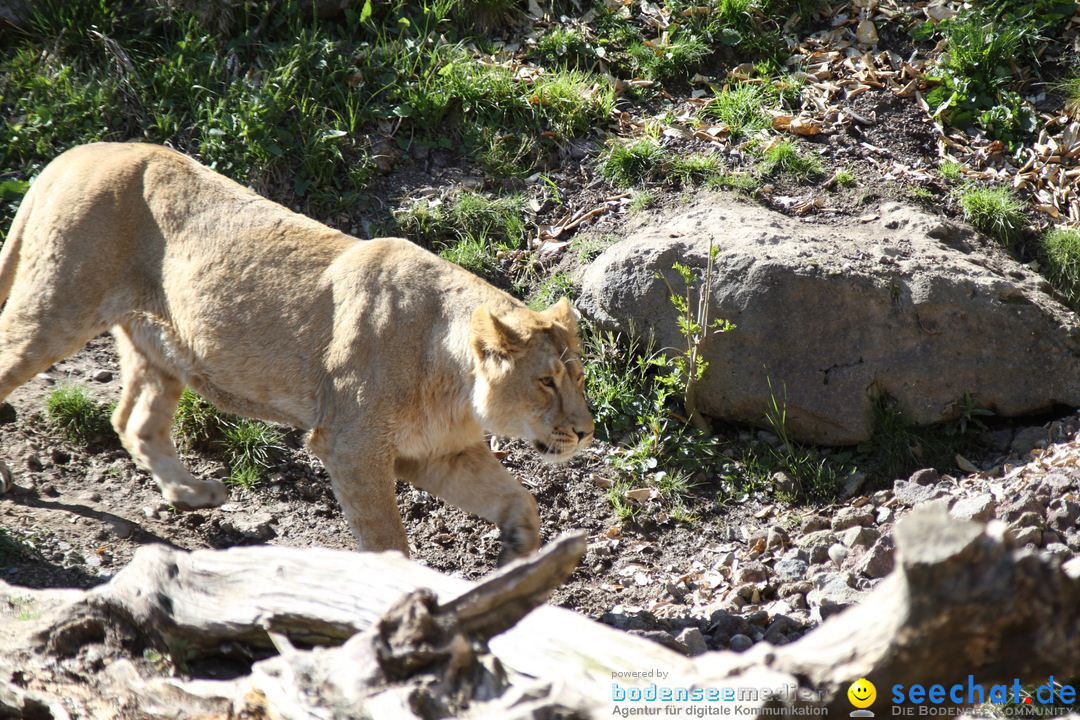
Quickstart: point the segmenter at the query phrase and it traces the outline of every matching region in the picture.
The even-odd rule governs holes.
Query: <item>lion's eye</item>
[[[541,377],[539,381],[541,385],[547,388],[554,390],[556,387],[556,382],[554,377],[550,376],[544,376],[546,377]]]

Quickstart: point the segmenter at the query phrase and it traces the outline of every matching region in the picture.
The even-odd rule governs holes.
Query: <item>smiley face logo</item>
[[[866,708],[873,704],[876,698],[876,687],[863,677],[851,684],[848,690],[848,697],[853,706],[857,708]]]

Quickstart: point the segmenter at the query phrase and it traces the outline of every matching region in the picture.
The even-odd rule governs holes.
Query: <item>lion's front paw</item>
[[[179,510],[191,510],[219,506],[225,502],[228,496],[228,491],[226,487],[221,481],[213,479],[201,480],[193,479],[192,483],[185,485],[179,485],[163,488],[162,493],[165,499]]]
[[[497,563],[500,567],[521,557],[527,556],[539,547],[539,534],[538,529],[524,525],[501,528],[500,540],[502,545],[500,554]]]

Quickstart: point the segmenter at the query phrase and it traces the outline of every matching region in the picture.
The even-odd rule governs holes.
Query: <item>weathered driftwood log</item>
[[[562,609],[542,607],[516,622],[570,572],[583,547],[581,537],[565,540],[475,586],[416,566],[397,556],[262,547],[188,553],[146,549],[110,583],[92,591],[24,591],[0,584],[0,717],[110,717],[120,708],[129,715],[176,718],[257,716],[276,718],[324,717],[427,718],[463,710],[473,718],[533,718],[557,711],[585,717],[611,716],[612,672],[664,669],[668,687],[786,689],[778,697],[747,697],[725,704],[750,709],[803,705],[825,706],[831,718],[848,715],[847,685],[862,676],[878,685],[877,713],[889,714],[892,685],[966,684],[969,673],[981,684],[1041,681],[1053,673],[1058,679],[1080,676],[1080,580],[1048,555],[1011,547],[1002,528],[955,521],[939,507],[913,513],[897,526],[898,568],[861,605],[835,616],[796,643],[780,647],[761,644],[742,654],[710,653],[695,662]],[[136,650],[157,640],[180,660],[215,654],[225,644],[276,647],[279,655],[251,664],[250,673],[231,681],[197,681],[155,676],[135,653],[95,670],[78,665],[98,643]],[[481,649],[489,637],[490,656]]]

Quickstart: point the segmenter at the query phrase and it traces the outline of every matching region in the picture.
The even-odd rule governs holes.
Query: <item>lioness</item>
[[[0,257],[0,364],[0,402],[11,391],[110,328],[120,353],[123,393],[111,420],[126,450],[152,475],[166,500],[183,509],[217,506],[226,500],[226,487],[216,479],[196,479],[181,465],[170,437],[171,419],[183,387],[188,384],[223,410],[309,429],[308,445],[329,470],[334,491],[361,549],[408,551],[407,537],[395,501],[395,478],[402,478],[500,526],[503,562],[539,547],[537,503],[489,451],[484,432],[529,439],[546,460],[565,461],[590,441],[594,426],[583,396],[583,376],[575,316],[566,298],[539,313],[466,271],[402,239],[357,240],[267,200],[175,151],[145,144],[99,143],[68,150],[44,169],[22,201]]]

